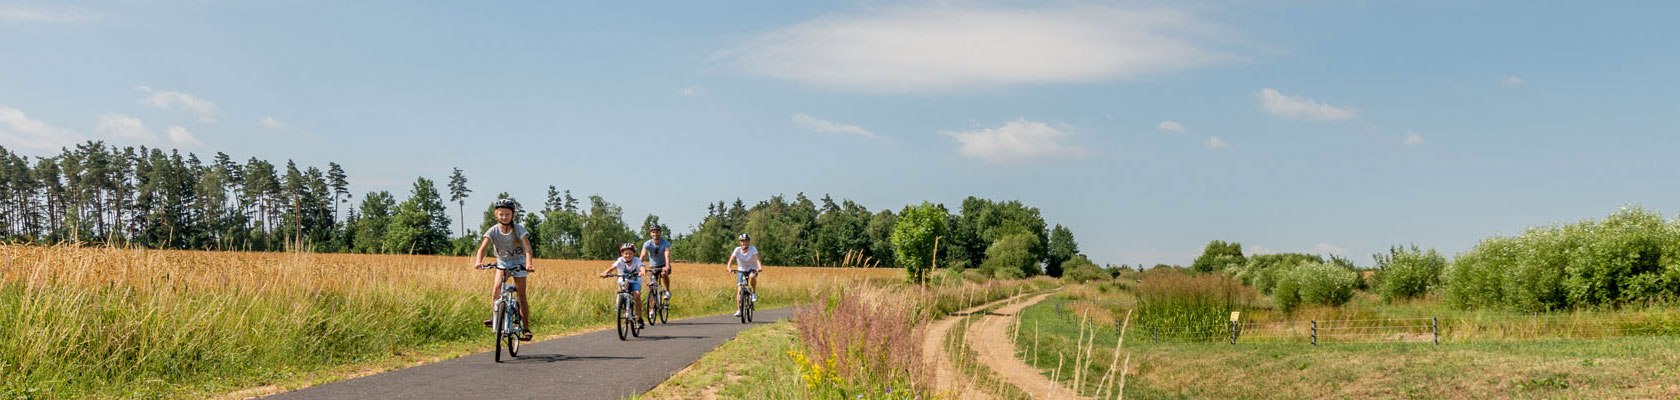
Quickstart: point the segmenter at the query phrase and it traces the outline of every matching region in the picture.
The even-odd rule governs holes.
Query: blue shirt
[[[642,247],[648,254],[647,258],[650,267],[662,267],[667,265],[667,261],[665,257],[665,251],[671,247],[671,241],[662,238],[657,243],[653,240],[646,241]]]

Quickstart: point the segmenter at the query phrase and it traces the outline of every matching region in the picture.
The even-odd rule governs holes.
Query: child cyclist
[[[737,273],[738,285],[744,280],[749,286],[753,294],[749,301],[756,303],[757,299],[757,278],[762,269],[758,249],[751,245],[751,236],[745,233],[738,235],[739,247],[735,248],[727,259],[726,264],[726,271]],[[739,317],[741,312],[737,311],[734,316]],[[737,303],[741,300],[737,292]]]
[[[620,257],[614,260],[614,264],[599,274],[603,278],[611,276],[616,272],[619,277],[618,284],[629,291],[635,307],[633,314],[637,317],[636,322],[638,329],[644,325],[642,320],[645,311],[640,293],[641,289],[641,277],[647,273],[640,258],[636,257],[636,246],[631,243],[624,243],[619,247]]]
[[[500,199],[493,202],[494,214],[497,223],[485,231],[475,257],[474,266],[483,265],[485,249],[493,245],[497,263],[508,270],[497,269],[492,295],[492,304],[500,295],[505,274],[511,274],[516,287],[518,302],[524,306],[518,308],[521,320],[526,323],[520,341],[530,341],[533,337],[529,312],[527,273],[533,271],[528,233],[522,226],[513,223],[514,216],[517,211],[517,204],[512,199]],[[484,321],[485,327],[491,327],[492,321],[488,319]],[[511,268],[519,265],[524,268]]]

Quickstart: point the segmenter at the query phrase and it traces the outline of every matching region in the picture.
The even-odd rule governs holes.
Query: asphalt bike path
[[[753,324],[742,324],[738,318],[727,315],[676,320],[667,324],[651,325],[642,330],[640,337],[621,342],[613,328],[521,345],[519,358],[496,363],[488,352],[310,387],[265,397],[278,400],[309,399],[429,399],[452,398],[537,399],[620,399],[646,392],[747,328],[773,323],[791,317],[791,307],[755,311]],[[492,334],[485,328],[482,340],[489,345]]]

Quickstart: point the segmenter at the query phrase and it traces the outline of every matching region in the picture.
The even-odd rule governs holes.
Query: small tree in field
[[[926,202],[916,206],[907,206],[897,218],[892,230],[890,240],[893,245],[895,258],[900,266],[904,267],[909,281],[915,283],[922,283],[927,270],[932,266],[936,238],[943,236],[948,232],[947,213],[943,206]]]

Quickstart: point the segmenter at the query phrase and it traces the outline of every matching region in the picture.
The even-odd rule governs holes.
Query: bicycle
[[[738,290],[737,294],[738,300],[738,311],[741,322],[744,324],[752,322],[754,306],[753,295],[747,276],[751,271],[732,271],[737,274],[738,282]]]
[[[648,298],[646,306],[648,313],[648,324],[661,323],[668,323],[669,309],[668,301],[666,298],[669,294],[660,283],[656,275],[650,277],[648,285]]]
[[[525,331],[525,323],[520,317],[520,305],[516,294],[517,286],[509,282],[514,272],[526,269],[523,265],[505,266],[498,263],[488,263],[474,267],[478,269],[498,269],[503,271],[502,291],[500,297],[495,301],[491,327],[493,332],[495,345],[494,360],[499,364],[502,360],[502,351],[505,347],[510,358],[517,358],[520,345],[520,337]]]
[[[641,328],[637,323],[637,314],[634,308],[635,304],[633,298],[634,294],[630,291],[628,282],[622,282],[616,295],[617,327],[617,334],[621,341],[628,341],[627,333],[632,337],[639,337]],[[615,273],[603,277],[626,277],[626,275]]]

